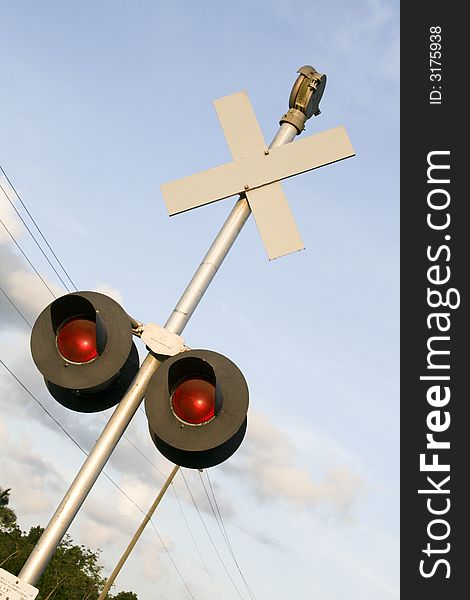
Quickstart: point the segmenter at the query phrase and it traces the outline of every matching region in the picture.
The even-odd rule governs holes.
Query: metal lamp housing
[[[217,465],[229,458],[239,447],[245,435],[247,424],[248,399],[249,395],[246,380],[237,366],[225,356],[209,350],[190,350],[167,359],[159,368],[148,384],[145,400],[145,406],[151,438],[159,451],[171,462],[184,467],[202,469]],[[171,404],[171,396],[177,386],[191,377],[205,379],[215,385],[215,414],[213,418],[204,423],[194,425],[183,421],[176,416]]]
[[[61,405],[78,412],[99,412],[117,404],[125,393],[139,368],[139,359],[137,350],[132,340],[132,330],[130,318],[119,304],[111,298],[98,292],[84,291],[68,294],[57,299],[44,309],[35,322],[31,336],[31,349],[33,360],[44,378],[49,392]],[[57,334],[65,324],[78,316],[96,323],[96,344],[98,355],[93,360],[83,363],[76,363],[63,357],[59,351],[57,343]]]

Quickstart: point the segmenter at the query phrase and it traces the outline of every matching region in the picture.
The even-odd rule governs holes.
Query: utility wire
[[[23,256],[47,288],[54,298],[58,298],[57,297],[43,278],[34,266],[30,260],[20,246],[10,231],[1,218],[0,217],[0,222],[3,226]]]
[[[256,600],[256,598],[244,575],[242,571],[235,555],[230,541],[228,536],[222,516],[214,491],[212,484],[209,477],[209,473],[207,469],[205,471],[218,515],[220,522],[221,527],[221,531],[230,552],[237,568],[248,592],[253,599]],[[207,491],[204,485],[204,481],[200,473],[201,480],[207,495]]]
[[[24,390],[43,410],[56,424],[61,430],[79,449],[87,457],[88,453],[62,425],[42,403],[21,381],[2,359],[0,359],[1,364]],[[73,286],[77,291],[77,288],[44,236],[2,167],[0,165],[0,169],[45,242],[62,269]],[[14,205],[5,189],[0,182],[0,188],[12,206],[22,222],[54,271],[66,289],[70,290],[45,253],[39,244],[28,226]],[[194,596],[176,564],[170,552],[151,517],[150,522],[162,545],[190,596],[194,600],[196,600]],[[56,299],[55,295],[24,252],[4,222],[0,218],[1,223],[21,253],[47,288]],[[113,485],[145,516],[148,516],[145,512],[104,470],[102,472]],[[32,326],[13,301],[4,289],[0,285],[0,289],[10,303],[26,323],[32,328]],[[158,468],[128,437],[124,435],[125,438],[161,475],[162,473]]]
[[[8,183],[41,236],[50,251],[72,285],[72,286],[77,292],[77,288],[62,263],[57,256],[42,232],[11,181],[2,166],[0,164],[0,169]],[[66,289],[70,291],[67,284],[66,284],[49,259],[24,220],[14,204],[8,194],[0,183],[0,187],[20,219],[50,265]]]
[[[33,395],[31,391],[27,388],[15,374],[6,364],[0,357],[0,361],[3,366],[10,374],[16,381],[28,394],[43,410],[58,426],[67,437],[86,455],[88,456],[87,452],[83,448],[67,431],[61,424],[48,410],[41,402],[37,397]]]
[[[152,519],[150,519],[150,522],[160,540],[170,559],[179,575],[192,599],[195,600],[194,596],[191,592],[188,586],[178,568],[173,558],[163,540],[154,523]]]
[[[27,230],[30,234],[32,238],[46,259],[49,264],[52,268],[68,292],[70,292],[70,290],[46,254],[36,239],[28,226],[17,209],[4,188],[0,182],[0,188],[17,214],[20,219]]]
[[[214,517],[216,521],[223,538],[228,548],[229,545],[225,534],[221,524],[219,520],[220,518],[220,513],[217,515],[212,501],[210,496],[209,495],[205,484],[201,474],[201,471],[199,471],[199,477],[201,481],[206,496]]]
[[[126,439],[129,444],[134,447],[137,452],[154,468],[157,472],[165,478],[167,477],[145,454],[145,453],[140,450],[132,441],[126,434],[123,434],[122,438]],[[109,420],[107,416],[108,415],[103,414],[103,418],[107,421]]]
[[[87,452],[65,429],[61,424],[31,392],[23,384],[0,358],[2,364],[21,386],[39,405],[73,443],[88,457]],[[0,164],[0,169],[47,245],[71,283],[77,289],[72,280],[52,249],[5,172]],[[0,188],[47,260],[67,290],[70,291],[68,287],[45,254],[31,231],[12,202],[8,194],[0,182]],[[204,561],[182,509],[176,490],[173,485],[174,492],[184,519],[197,551],[212,584],[219,598],[221,598]],[[0,218],[1,223],[24,257],[47,288],[56,299],[55,295],[21,248],[3,221]],[[190,490],[187,481],[185,481],[200,518],[213,545],[227,573],[239,595],[239,591],[225,566],[204,522]],[[171,555],[151,518],[151,522],[164,548],[192,598],[194,597],[178,569]],[[114,486],[142,513],[147,515],[110,476],[103,469],[103,473]],[[0,290],[25,322],[31,328],[33,327],[4,289],[0,285]],[[135,448],[137,452],[163,476],[162,471],[125,435],[122,436]],[[146,415],[141,406],[138,407]]]
[[[197,544],[194,536],[192,532],[185,514],[174,484],[172,481],[171,485],[174,493],[181,512],[183,518],[185,522],[191,538],[205,570],[207,574],[216,593],[220,600],[223,600],[211,576],[203,557],[201,552]]]
[[[4,367],[17,382],[28,394],[44,411],[58,426],[65,435],[88,457],[88,453],[75,439],[62,425],[47,409],[41,402],[21,381],[10,368],[6,364],[0,357],[0,362]],[[150,521],[163,547],[167,553],[178,574],[193,600],[195,600],[194,596],[190,590],[168,549],[151,518]],[[111,483],[137,508],[144,516],[148,516],[146,512],[113,480],[104,470],[102,472]]]
[[[176,488],[173,481],[171,485],[181,512],[183,519],[184,520],[197,552],[200,558],[204,568],[220,600],[222,600],[219,592],[209,572],[206,564],[192,532],[185,514],[183,510],[181,502],[177,493]],[[125,435],[123,436],[137,451],[158,473],[165,477],[166,475],[131,441],[130,438]],[[106,419],[106,415],[102,416]]]
[[[200,512],[190,488],[184,474],[183,470],[181,470],[181,474],[189,493],[194,506],[197,512],[205,530],[218,557],[226,573],[233,585],[239,597],[243,600],[243,598],[235,582],[229,572],[216,546]]]
[[[4,367],[18,383],[56,424],[71,441],[88,457],[88,452],[73,438],[61,424],[19,379],[9,367],[0,359],[1,363]],[[207,566],[199,549],[183,510],[176,489],[172,483],[173,490],[175,494],[180,510],[198,554],[201,559],[203,566],[219,598],[221,599],[220,594],[208,570]],[[208,530],[189,487],[188,483],[185,478],[185,483],[191,496],[192,500],[211,542],[222,564],[239,595],[240,594],[222,559]],[[161,543],[165,550],[192,598],[195,598],[184,580],[171,555],[151,518],[149,519],[159,538]],[[165,477],[164,473],[131,441],[129,437],[124,434],[123,436],[128,442],[158,473]],[[147,515],[118,484],[103,470],[103,473],[114,486],[144,515]],[[0,290],[27,324],[31,329],[32,327],[16,305],[0,285]],[[246,586],[248,585],[241,572],[237,562],[233,554],[228,537],[221,532],[230,550],[239,571]],[[218,523],[219,522],[204,484],[201,477],[201,479],[212,510]],[[103,414],[103,419],[108,420],[107,416]],[[216,503],[216,505],[221,519],[220,512]],[[253,596],[248,586],[249,593]]]
[[[17,306],[4,289],[0,285],[0,290],[5,296],[10,303],[17,312],[30,328],[32,329],[32,326]]]
[[[206,564],[200,551],[190,527],[184,512],[173,481],[172,481],[171,485],[174,493],[182,515],[197,552],[202,562],[204,568],[219,598],[222,600],[219,592],[209,572]],[[154,467],[157,472],[163,476],[167,477],[126,435],[122,435],[137,451],[150,465]],[[107,417],[103,414],[104,418]],[[139,408],[141,409],[141,405]]]
[[[50,418],[51,418],[67,437],[87,456],[89,455],[84,448],[73,438],[61,424],[33,394],[28,389],[19,379],[9,367],[0,359],[1,363],[4,367],[24,390],[33,398]],[[192,598],[194,597],[177,567],[174,560],[155,526],[151,518],[150,521],[158,536],[163,546],[189,593]],[[145,515],[146,514],[128,495],[103,469],[103,473],[114,486],[141,512]],[[32,326],[17,306],[4,289],[0,285],[0,289],[12,306],[32,330]],[[139,454],[157,470],[160,474],[164,476],[162,472],[125,434],[123,436],[136,450]],[[45,282],[36,270],[24,253],[22,252],[26,259],[48,288],[52,292]],[[1,219],[0,221],[14,241],[16,241]],[[107,419],[106,415],[102,416]],[[1,166],[0,169],[4,172]]]

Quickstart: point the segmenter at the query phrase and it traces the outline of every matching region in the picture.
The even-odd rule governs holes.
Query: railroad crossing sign
[[[268,149],[246,91],[220,98],[214,102],[218,116],[234,161],[161,185],[162,193],[170,216],[216,201],[239,194],[246,196],[270,260],[305,248],[280,181],[298,174],[354,156],[355,153],[345,129],[341,126],[304,138],[299,141]]]

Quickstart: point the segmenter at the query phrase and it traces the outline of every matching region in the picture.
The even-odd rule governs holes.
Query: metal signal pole
[[[34,585],[41,576],[110,456],[138,408],[145,394],[147,385],[161,363],[153,354],[149,353],[144,360],[137,374],[78,473],[17,577],[22,581]],[[167,331],[180,335],[203,296],[251,213],[250,205],[243,193],[236,203],[164,326]],[[296,89],[294,97],[310,98],[316,88],[311,88],[310,93],[298,85],[301,75],[297,79],[291,94],[291,110],[284,116],[280,127],[269,147],[270,149],[290,143],[302,130],[305,122],[314,113],[308,114],[308,102],[297,103],[298,108],[294,108],[292,95]]]

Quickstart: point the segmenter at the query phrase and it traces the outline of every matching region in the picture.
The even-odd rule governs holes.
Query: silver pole
[[[44,571],[69,527],[111,454],[143,399],[146,387],[152,376],[161,363],[149,353],[143,362],[133,382],[114,412],[92,450],[85,461],[70,487],[20,572],[18,576],[21,580],[32,585],[36,583]]]
[[[22,581],[33,585],[38,581],[106,463],[143,399],[147,385],[161,363],[149,352],[133,382],[116,409],[70,487],[23,567],[18,576]],[[242,195],[235,205],[166,323],[165,328],[173,333],[180,334],[183,330],[248,218],[251,212],[246,198]],[[297,134],[297,129],[289,123],[283,122],[269,148],[291,142]]]

